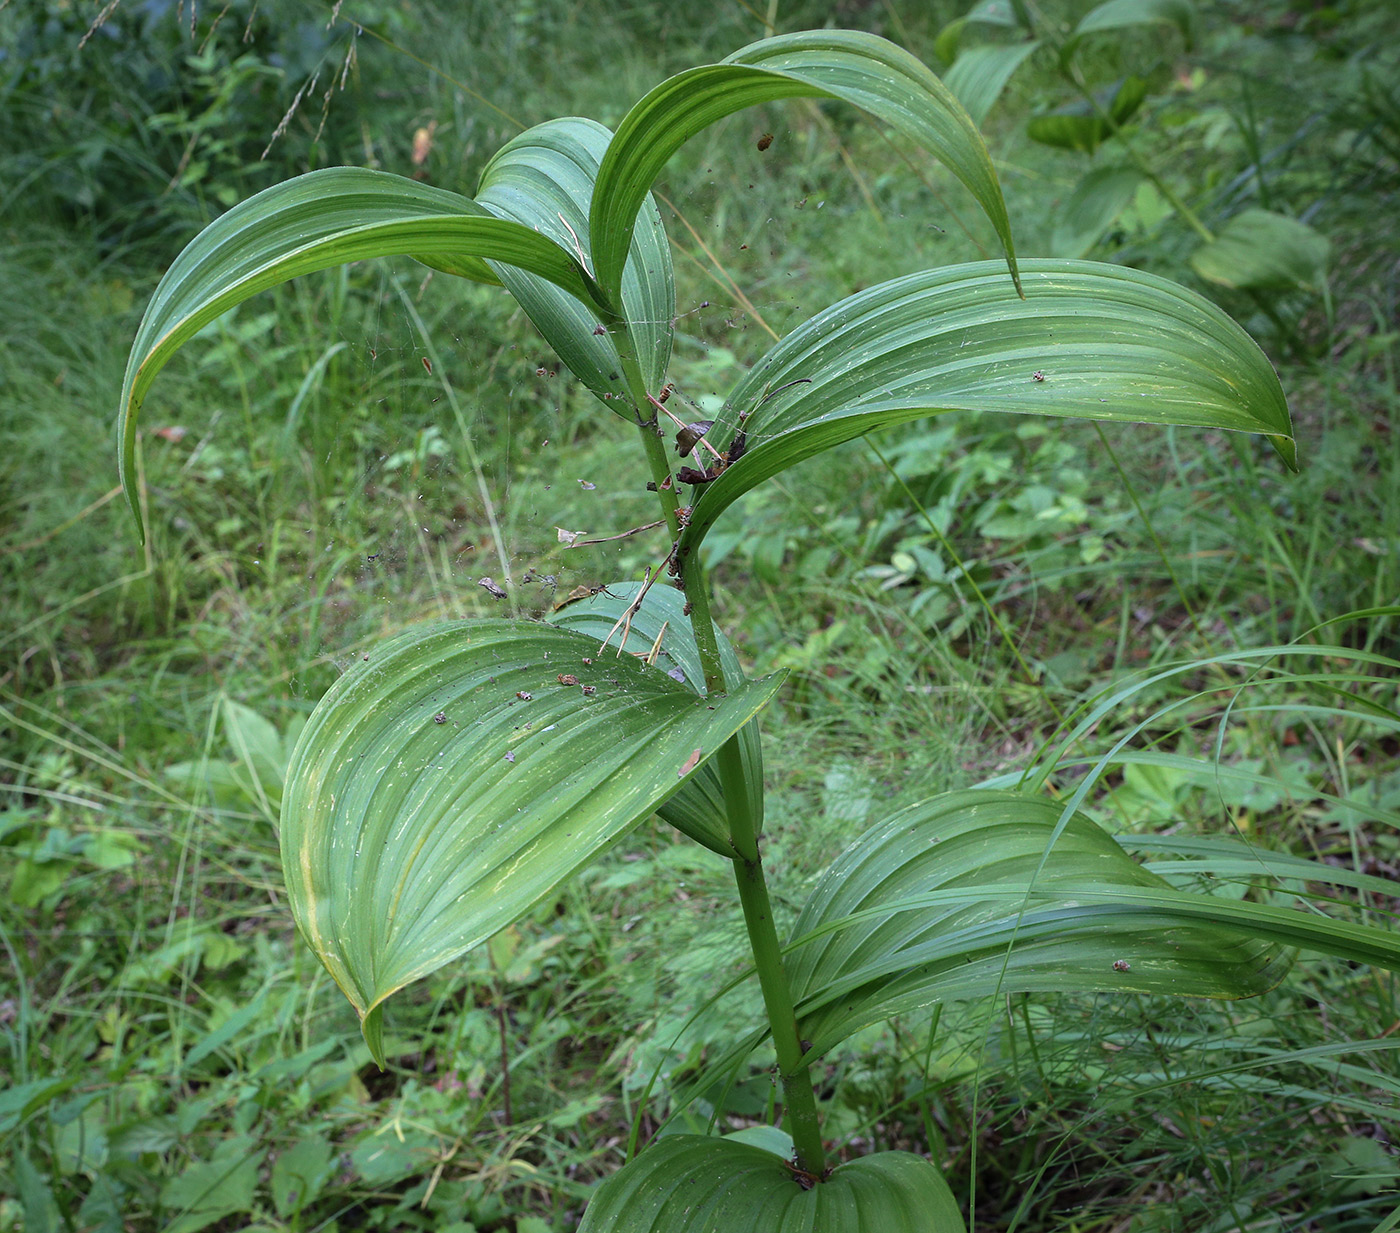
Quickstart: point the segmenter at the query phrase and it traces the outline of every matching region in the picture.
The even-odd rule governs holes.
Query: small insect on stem
[[[792,1173],[799,1186],[804,1190],[810,1190],[822,1181],[822,1178],[788,1161],[787,1167]]]
[[[1045,376],[1043,371],[1037,370],[1032,375],[1031,379],[1035,382],[1040,383],[1045,381]]]
[[[772,144],[774,137],[772,133],[765,133],[757,141],[757,149],[761,152],[767,151]]]
[[[575,588],[561,601],[553,606],[553,611],[557,612],[573,603],[590,598],[601,593],[611,598],[618,598],[603,585],[581,585]],[[585,664],[591,663],[591,659],[584,659]]]

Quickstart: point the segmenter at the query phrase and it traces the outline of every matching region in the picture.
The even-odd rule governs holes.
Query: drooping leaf
[[[689,617],[684,612],[684,597],[672,588],[655,584],[648,592],[632,620],[627,652],[649,652],[660,637],[658,664],[663,670],[680,673],[696,694],[705,694],[703,667]],[[662,818],[704,846],[730,859],[734,857],[719,775],[713,762],[708,762],[688,776],[683,787],[656,810]],[[611,584],[606,591],[568,605],[550,618],[554,624],[586,634],[601,641],[633,603],[641,583]],[[758,722],[753,720],[738,735],[749,792],[749,812],[760,835],[763,821],[763,764]],[[729,640],[716,625],[715,634],[727,679],[743,680],[743,670]],[[621,636],[615,635],[606,655],[613,656]]]
[[[629,111],[618,127],[599,170],[591,215],[591,232],[598,282],[615,294],[631,240],[631,228],[647,191],[668,160],[686,141],[717,120],[754,104],[798,97],[838,98],[865,110],[938,158],[964,183],[989,218],[1001,241],[1014,277],[1016,268],[1009,219],[988,151],[970,117],[947,87],[923,64],[901,48],[871,34],[830,30],[783,35],[748,45],[719,64],[687,70],[658,85]]]
[[[1112,134],[1113,128],[1126,124],[1140,107],[1147,95],[1148,85],[1145,79],[1131,75],[1096,94],[1096,100],[1112,122],[1102,116],[1084,99],[1075,100],[1051,111],[1032,117],[1027,125],[1027,134],[1034,140],[1056,148],[1078,150],[1090,155]]]
[[[612,135],[607,128],[588,119],[569,118],[551,121],[527,130],[501,149],[484,168],[475,200],[493,213],[535,228],[570,252],[577,246],[587,267],[592,261],[588,213],[598,168]],[[492,267],[569,369],[616,412],[625,415],[626,401],[610,397],[623,390],[621,363],[611,330],[595,333],[601,323],[596,311],[547,279],[511,266],[496,264]],[[647,387],[655,392],[663,386],[669,362],[675,312],[675,292],[669,245],[655,204],[648,193],[641,205],[622,282],[622,309]]]
[[[1194,44],[1196,13],[1192,0],[1108,0],[1083,16],[1066,43],[1062,54],[1070,56],[1085,36],[1095,33],[1145,25],[1167,25],[1175,27],[1180,33],[1188,49]]]
[[[1400,967],[1400,934],[1297,911],[1176,890],[1131,860],[1117,843],[1085,816],[1021,793],[971,790],[944,795],[903,810],[853,843],[817,885],[794,927],[795,948],[787,959],[802,1032],[817,1056],[861,1027],[933,1002],[1021,991],[1164,993],[1234,998],[1261,992],[1283,978],[1294,946],[1393,968]]]
[[[1035,259],[1023,265],[1024,301],[1014,295],[997,263],[984,262],[919,273],[868,289],[837,303],[793,331],[740,381],[708,436],[727,449],[742,422],[747,444],[741,457],[702,490],[680,542],[682,560],[696,549],[721,512],[755,485],[804,459],[876,429],[949,410],[1016,412],[1076,418],[1186,425],[1268,434],[1290,467],[1295,465],[1291,426],[1281,386],[1268,360],[1249,336],[1216,306],[1177,284],[1141,271],[1100,263]]]
[[[1021,43],[992,45],[976,47],[962,53],[944,77],[945,83],[967,110],[976,125],[981,125],[1016,70],[1040,45],[1039,41],[1033,40]]]
[[[1330,254],[1330,241],[1311,227],[1295,219],[1266,210],[1252,208],[1233,217],[1214,240],[1199,247],[1189,260],[1199,275],[1220,285],[1242,290],[1283,291],[1299,289],[1317,290],[1322,284]]]
[[[1093,247],[1133,199],[1143,175],[1135,168],[1130,166],[1097,167],[1085,175],[1062,206],[1052,235],[1051,248],[1055,257],[1080,258]]]
[[[747,682],[711,705],[661,670],[632,658],[596,659],[597,641],[580,634],[535,623],[488,620],[416,628],[372,649],[336,682],[317,706],[293,753],[282,814],[282,854],[289,901],[302,933],[360,1014],[367,1042],[382,1065],[379,1007],[393,992],[437,969],[517,919],[626,830],[652,812],[775,694],[779,677]]]
[[[120,474],[138,529],[142,529],[133,476],[137,416],[147,390],[170,356],[203,326],[250,296],[302,274],[372,257],[406,254],[450,272],[496,282],[485,258],[530,270],[583,300],[596,301],[594,282],[570,253],[529,227],[493,216],[465,197],[390,174],[359,168],[329,168],[270,187],[235,206],[199,233],[176,259],[158,285],[137,332],[127,366],[119,408]]]
[[[966,1225],[941,1172],[927,1160],[907,1152],[881,1152],[836,1167],[826,1181],[804,1184],[791,1167],[764,1148],[728,1139],[675,1134],[658,1140],[599,1187],[579,1227],[579,1233],[962,1233]]]

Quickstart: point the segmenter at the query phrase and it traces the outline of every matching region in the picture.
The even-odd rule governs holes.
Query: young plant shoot
[[[1278,983],[1296,946],[1396,967],[1400,948],[1390,933],[1308,913],[1178,890],[1141,866],[1076,806],[1023,791],[966,790],[926,799],[868,828],[821,877],[788,937],[776,929],[763,853],[764,791],[758,716],[784,685],[781,675],[748,680],[713,611],[700,549],[719,516],[743,494],[803,460],[879,429],[943,412],[1009,412],[1261,433],[1290,468],[1295,446],[1284,393],[1264,353],[1226,314],[1193,292],[1148,272],[1078,260],[1020,260],[990,154],[963,105],[924,64],[875,35],[823,30],[766,39],[657,85],[610,131],[586,118],[556,119],[523,133],[493,157],[472,199],[392,175],[353,167],[316,171],[258,193],[213,222],[179,256],[156,291],[135,341],[120,401],[121,476],[139,525],[133,454],[141,402],[172,352],[232,305],[297,275],[371,257],[406,255],[438,271],[504,288],[645,457],[670,546],[642,583],[615,583],[540,620],[481,619],[412,627],[355,660],[320,701],[295,746],[282,808],[280,840],[288,900],[302,935],[359,1013],[366,1044],[382,1065],[385,1002],[527,914],[610,845],[654,814],[732,864],[767,1018],[741,1039],[715,1042],[723,1064],[737,1065],[767,1039],[776,1053],[784,1131],[763,1141],[678,1133],[644,1148],[595,1193],[583,1233],[953,1232],[965,1224],[938,1166],[918,1154],[886,1151],[832,1167],[811,1068],[859,1029],[934,1003],[1035,990],[1243,997]],[[669,243],[649,189],[672,155],[709,124],[752,105],[795,98],[838,100],[860,110],[920,158],[940,162],[965,187],[1000,241],[1002,258],[906,274],[833,303],[754,360],[712,423],[672,421],[665,398],[676,306]]]

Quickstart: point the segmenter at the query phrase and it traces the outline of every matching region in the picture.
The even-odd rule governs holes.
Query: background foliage
[[[743,4],[354,5],[121,3],[95,30],[96,5],[39,0],[0,8],[0,320],[4,496],[0,511],[0,844],[4,845],[0,1228],[414,1228],[540,1233],[571,1229],[593,1182],[623,1159],[634,1116],[650,1135],[708,1059],[701,1044],[744,1007],[708,1002],[743,954],[722,863],[656,827],[636,833],[558,900],[400,1000],[387,1075],[370,1066],[351,1012],[290,931],[272,830],[291,741],[340,666],[392,629],[419,618],[543,611],[578,587],[642,570],[652,546],[636,540],[566,550],[556,528],[604,536],[651,518],[640,471],[506,298],[389,262],[311,277],[240,307],[173,363],[148,408],[137,459],[150,548],[136,548],[115,490],[109,427],[127,344],[157,276],[200,225],[232,202],[286,175],[340,162],[380,167],[470,193],[487,156],[528,123],[571,112],[611,123],[654,81],[761,35],[762,20]],[[1137,733],[1089,797],[1090,811],[1177,878],[1161,840],[1220,834],[1394,878],[1400,805],[1393,675],[1356,654],[1396,654],[1392,614],[1319,622],[1397,601],[1400,80],[1387,3],[1206,2],[1194,49],[1148,34],[1094,45],[1095,80],[1141,72],[1152,87],[1129,135],[1213,230],[1259,206],[1303,219],[1331,241],[1331,264],[1318,288],[1259,298],[1202,283],[1188,263],[1197,239],[1142,185],[1093,252],[1207,288],[1273,351],[1291,398],[1304,472],[1290,478],[1252,441],[996,418],[940,418],[853,444],[738,504],[707,541],[728,623],[752,669],[795,671],[767,722],[770,858],[795,902],[851,835],[905,798],[1039,766],[1067,789],[1120,734]],[[1396,990],[1391,976],[1312,961],[1269,996],[1237,1006],[1061,996],[964,1005],[866,1030],[821,1075],[842,1155],[888,1146],[932,1154],[983,1227],[1222,1228],[1374,1229],[1395,1204]],[[851,111],[798,103],[736,117],[674,163],[664,189],[679,281],[679,394],[707,411],[767,339],[832,300],[894,274],[995,252],[956,184],[909,168]],[[1052,59],[1033,55],[985,120],[1024,256],[1046,253],[1085,163],[1031,141],[1025,119],[1064,102]],[[937,67],[936,42],[954,4],[776,6],[779,30],[831,23],[884,33]],[[762,1124],[775,1096],[761,1059],[670,1124],[681,1132]],[[1198,666],[1140,687],[1060,758],[1054,725],[1081,701],[1182,658]],[[1251,672],[1207,657],[1297,640],[1314,649]],[[1395,898],[1360,892],[1356,919],[1393,921]],[[1239,872],[1217,889],[1269,902],[1269,883]],[[505,564],[515,583],[504,603],[476,584]],[[1087,4],[1041,6],[1068,21]],[[978,591],[1019,649],[1008,651]]]

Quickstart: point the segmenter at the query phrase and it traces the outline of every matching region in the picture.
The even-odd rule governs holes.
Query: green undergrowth
[[[468,191],[486,155],[522,125],[565,110],[616,121],[627,100],[670,70],[763,33],[747,6],[470,6],[463,29],[447,6],[367,6],[352,68],[315,144],[324,85],[348,52],[349,27],[238,48],[122,44],[178,74],[158,124],[113,121],[139,94],[117,55],[85,99],[59,83],[60,65],[0,87],[7,117],[62,105],[49,145],[0,155],[33,188],[3,196],[0,319],[0,838],[6,869],[0,903],[0,1229],[430,1229],[452,1233],[565,1233],[596,1182],[626,1158],[630,1136],[771,1122],[776,1094],[762,1050],[735,1076],[694,1091],[713,1039],[746,1005],[710,999],[744,967],[722,863],[649,822],[558,899],[396,1003],[383,1075],[371,1065],[352,1012],[294,934],[283,898],[274,830],[288,752],[312,705],[350,659],[414,619],[546,611],[578,591],[655,566],[669,547],[658,530],[584,547],[650,521],[644,478],[587,396],[504,297],[395,261],[310,277],[242,305],[171,364],[141,434],[139,492],[152,540],[136,547],[111,461],[110,427],[127,344],[178,231],[268,181],[338,157],[411,173],[414,132],[430,132],[425,178]],[[1219,217],[1266,194],[1326,232],[1336,253],[1327,292],[1256,307],[1223,297],[1276,357],[1299,432],[1302,474],[1287,476],[1259,441],[1000,418],[927,421],[844,447],[745,499],[708,538],[720,607],[749,666],[793,673],[764,723],[771,807],[766,844],[788,915],[850,836],[920,793],[1038,772],[1122,836],[1224,836],[1392,880],[1400,875],[1400,750],[1395,683],[1400,576],[1398,80],[1372,5],[1294,6],[1210,4],[1198,70],[1145,140],[1199,150],[1176,174]],[[838,1156],[901,1147],[936,1158],[980,1228],[1374,1230],[1396,1203],[1397,993],[1391,976],[1313,959],[1269,995],[1241,1005],[1062,996],[951,1006],[866,1031],[830,1059],[819,1079]],[[824,302],[912,267],[980,258],[989,244],[953,185],[905,163],[853,115],[798,103],[721,124],[670,170],[665,198],[679,284],[677,405],[704,419],[765,341]],[[1052,75],[1034,65],[986,122],[1026,254],[1069,180],[1063,164],[1026,141],[1016,120],[1050,96]],[[879,30],[926,57],[953,4],[774,8],[781,29],[833,20]],[[1144,197],[1099,254],[1189,278],[1182,232]],[[264,144],[320,56],[324,74],[269,170],[235,129],[250,122]],[[54,3],[41,44],[64,64],[87,24]],[[1392,924],[1400,899],[1366,888],[1347,901],[1358,920]],[[1244,867],[1215,889],[1270,901],[1272,881]],[[1123,699],[1068,744],[1061,737],[1116,689]],[[172,178],[187,146],[204,161],[203,179]],[[1242,119],[1245,94],[1261,124],[1257,158]]]

